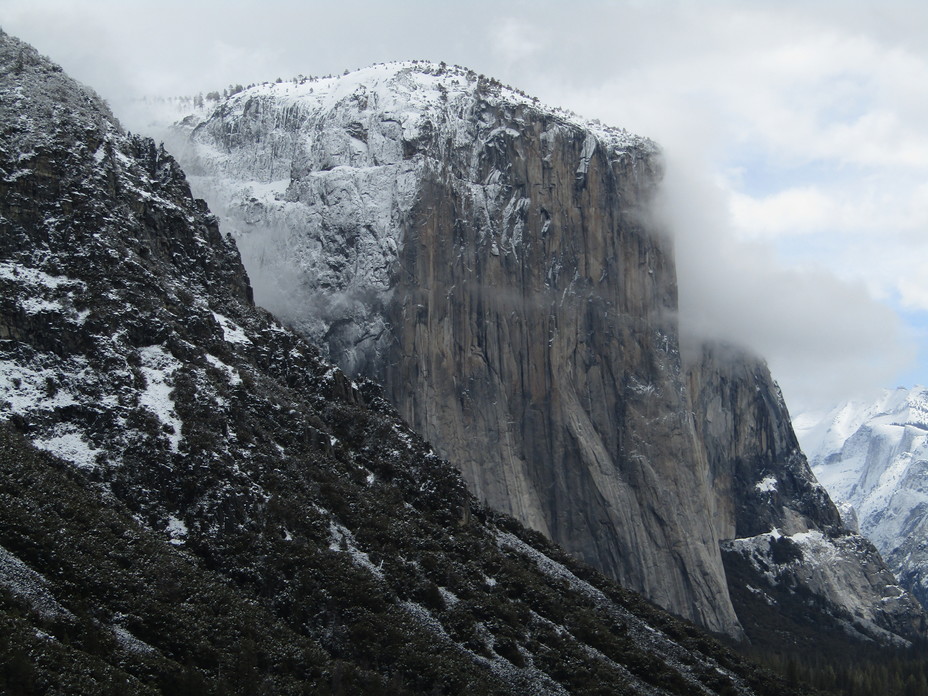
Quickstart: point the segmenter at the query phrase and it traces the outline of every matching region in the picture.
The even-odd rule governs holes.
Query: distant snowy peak
[[[901,387],[891,390],[885,390],[873,401],[854,400],[845,402],[824,414],[818,413],[799,414],[792,423],[803,449],[813,466],[822,464],[828,456],[833,456],[863,425],[898,427],[908,425],[928,430],[928,387],[916,386],[910,389]]]
[[[810,460],[814,473],[840,506],[847,522],[855,513],[860,529],[879,549],[896,575],[924,604],[928,599],[928,549],[923,542],[928,523],[928,389],[919,385],[911,389],[886,390],[873,402],[846,402],[823,416],[805,415],[797,417],[795,424],[797,435]]]
[[[917,386],[910,389],[885,390],[872,402],[849,401],[836,407],[825,415],[805,414],[797,417],[794,422],[796,433],[815,473],[836,500],[849,503],[856,507],[863,530],[868,528],[867,517],[883,504],[873,500],[878,493],[881,501],[892,493],[899,481],[903,461],[907,466],[916,451],[923,448],[928,430],[928,388]],[[897,466],[889,466],[894,460]]]
[[[910,388],[885,389],[874,401],[846,401],[823,415],[819,413],[800,414],[792,422],[802,448],[813,467],[822,467],[839,456],[842,451],[864,427],[869,432],[881,432],[894,439],[902,439],[906,427],[928,431],[928,388],[920,386]]]

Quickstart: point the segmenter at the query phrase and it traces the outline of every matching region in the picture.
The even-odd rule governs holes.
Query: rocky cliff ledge
[[[898,636],[914,636],[923,630],[922,614],[913,596],[903,590],[870,541],[844,526],[837,509],[812,472],[795,436],[784,401],[764,362],[738,348],[716,344],[703,345],[687,366],[688,381],[700,442],[708,462],[715,505],[713,515],[722,538],[726,573],[736,610],[750,636],[760,642],[782,639],[767,632],[785,616],[796,617],[792,640],[799,645],[803,632],[814,626],[883,642],[898,642]],[[771,621],[771,611],[781,616]]]

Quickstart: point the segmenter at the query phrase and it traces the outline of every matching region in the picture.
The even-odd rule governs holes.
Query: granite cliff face
[[[317,342],[348,372],[378,379],[405,418],[456,465],[476,494],[663,606],[719,632],[742,636],[723,562],[737,539],[815,531],[831,538],[845,534],[826,493],[814,483],[790,429],[788,414],[765,368],[759,362],[710,350],[686,372],[679,351],[675,274],[670,241],[647,215],[660,178],[660,157],[652,142],[542,107],[523,95],[460,68],[421,63],[381,65],[339,77],[252,87],[181,123],[179,149],[196,187],[234,232],[256,283],[258,299]],[[845,581],[811,590],[835,608],[845,601],[869,607],[860,620],[882,625],[878,609],[896,585]],[[793,557],[795,576],[813,576],[810,563]],[[867,548],[847,564],[882,563]],[[893,598],[902,614],[911,608],[907,598]]]
[[[659,177],[659,160],[651,142],[617,131],[589,129],[469,72],[439,66],[402,64],[376,67],[338,79],[255,88],[234,96],[201,123],[189,121],[192,171],[216,178],[194,180],[250,248],[250,229],[273,230],[260,243],[267,264],[267,246],[284,243],[277,262],[296,257],[304,306],[288,300],[282,310],[348,371],[376,378],[407,420],[462,470],[471,488],[494,507],[506,511],[660,604],[720,632],[740,632],[728,598],[713,521],[702,514],[710,494],[705,461],[697,458],[692,419],[688,416],[675,326],[676,288],[669,241],[646,224],[644,216]]]

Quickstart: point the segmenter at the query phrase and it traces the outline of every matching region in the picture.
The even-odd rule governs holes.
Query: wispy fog
[[[889,307],[875,300],[862,283],[843,281],[822,268],[787,268],[772,245],[736,239],[723,190],[708,178],[705,169],[670,154],[657,212],[674,237],[678,276],[681,338],[685,349],[704,339],[720,339],[748,347],[766,359],[794,412],[824,406],[891,382],[899,370],[914,358],[914,347],[905,335],[901,320]]]

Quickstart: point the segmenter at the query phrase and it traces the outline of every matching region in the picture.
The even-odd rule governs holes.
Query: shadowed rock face
[[[697,420],[698,437],[709,465],[717,530],[723,541],[723,557],[735,607],[752,639],[759,639],[770,627],[752,624],[759,611],[775,607],[783,614],[811,615],[801,596],[814,597],[821,609],[805,620],[821,629],[834,621],[838,630],[884,642],[898,641],[897,635],[911,636],[923,631],[922,614],[913,596],[903,591],[870,541],[846,528],[825,489],[817,482],[800,448],[781,394],[762,361],[733,347],[712,344],[702,346],[687,370],[689,390]],[[801,588],[801,592],[786,591],[782,588]]]
[[[694,413],[701,414],[698,421],[699,439],[707,456],[715,499],[721,503],[714,516],[722,539],[756,536],[776,528],[787,535],[815,528],[833,535],[846,532],[836,508],[809,468],[792,428],[785,403],[764,362],[741,350],[725,345],[709,344],[701,347],[698,359],[688,366],[687,377]]]

